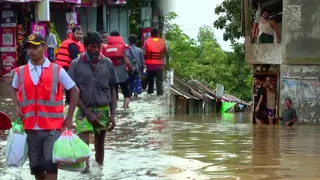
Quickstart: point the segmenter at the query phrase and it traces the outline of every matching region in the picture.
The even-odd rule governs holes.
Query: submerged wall
[[[281,70],[281,77],[282,75],[281,84],[281,88],[280,95],[281,101],[279,102],[284,102],[285,98],[289,98],[293,101],[293,105],[296,110],[298,114],[298,124],[320,124],[320,96],[319,85],[320,69],[320,65],[282,65]],[[281,105],[280,112],[283,110],[283,105]]]
[[[320,77],[320,30],[320,0],[283,0],[283,10],[282,51],[281,80],[281,89],[280,93],[281,103],[287,97],[291,98],[298,113],[298,124],[320,124],[320,101],[319,81],[318,77]],[[284,109],[282,106],[280,110]]]

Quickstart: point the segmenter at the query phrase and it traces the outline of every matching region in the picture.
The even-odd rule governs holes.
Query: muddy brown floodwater
[[[248,114],[212,114],[204,116],[183,116],[169,117],[164,114],[166,102],[163,98],[152,95],[144,95],[140,99],[131,103],[131,109],[127,111],[119,110],[117,118],[118,123],[115,131],[109,134],[106,142],[106,150],[105,165],[100,169],[92,162],[93,168],[89,174],[85,174],[63,171],[59,171],[59,179],[74,180],[85,180],[89,179],[96,180],[189,180],[209,180],[214,179],[233,180],[247,180],[296,179],[307,180],[320,179],[320,131],[320,126],[303,126],[289,127],[267,126],[255,127],[251,125]],[[21,169],[5,167],[5,141],[3,138],[0,142],[0,178],[5,180],[32,179],[29,174],[28,161]],[[1,110],[8,112],[13,112],[8,97],[8,92],[2,89],[9,86],[9,82],[1,82]]]

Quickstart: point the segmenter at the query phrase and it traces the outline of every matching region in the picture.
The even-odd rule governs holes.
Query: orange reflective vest
[[[71,39],[66,39],[68,40],[63,41],[59,49],[58,50],[56,57],[56,59],[55,63],[60,65],[64,67],[70,67],[70,64],[72,60],[70,57],[70,54],[68,50],[69,45],[74,43],[78,46],[79,54],[85,51],[83,44],[80,42],[75,41]]]
[[[150,38],[146,40],[145,45],[146,54],[145,55],[145,64],[148,65],[163,65],[164,63],[164,57],[165,43],[163,39],[159,38]]]
[[[39,127],[40,128],[45,130],[60,129],[63,127],[64,119],[63,86],[58,82],[58,77],[60,72],[61,66],[51,63],[49,68],[44,68],[37,85],[35,86],[30,75],[29,66],[27,65],[16,68],[16,73],[18,77],[20,83],[20,87],[18,90],[18,100],[20,104],[22,113],[24,114],[23,122],[24,126],[24,129],[33,129],[36,122]]]
[[[120,36],[108,36],[108,38],[107,45],[103,46],[102,50],[102,54],[112,60],[114,66],[123,65],[124,63],[123,64],[124,53],[126,46],[122,37]]]

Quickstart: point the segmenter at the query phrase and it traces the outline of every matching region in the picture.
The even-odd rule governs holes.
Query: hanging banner
[[[48,36],[46,34],[46,24],[44,23],[32,23],[31,26],[31,32],[33,33],[40,34],[44,37]]]
[[[64,2],[73,3],[78,3],[78,0],[64,0]]]
[[[142,28],[141,33],[142,31],[142,35],[141,38],[143,39],[141,39],[144,44],[145,40],[147,40],[150,36],[151,38],[151,34],[152,28]]]
[[[92,7],[94,3],[93,0],[81,0],[80,6],[83,6]]]
[[[152,8],[150,7],[142,7],[141,10],[141,17],[142,27],[145,28],[151,27],[152,15]]]
[[[16,52],[1,52],[1,62],[2,64],[1,75],[5,75],[9,73],[14,69],[16,68]]]
[[[70,13],[66,13],[67,28],[67,32],[68,31],[72,30],[72,28],[78,26],[78,13],[76,12],[68,12]]]

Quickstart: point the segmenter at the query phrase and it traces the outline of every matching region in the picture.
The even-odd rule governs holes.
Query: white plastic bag
[[[10,128],[9,134],[7,139],[6,150],[6,162],[7,166],[14,167],[21,167],[26,162],[28,149],[27,142],[27,136],[23,129],[23,126],[20,120],[21,119],[17,119],[15,123],[14,121],[11,130]]]

